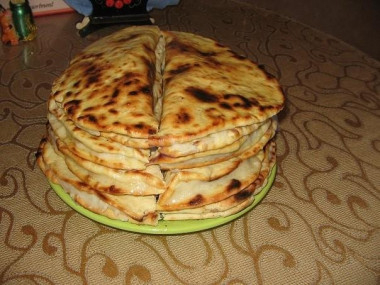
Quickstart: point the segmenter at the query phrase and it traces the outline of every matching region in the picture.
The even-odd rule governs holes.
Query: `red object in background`
[[[124,5],[123,1],[119,0],[117,0],[115,4],[115,6],[117,9],[121,9]]]
[[[128,5],[132,3],[132,0],[115,0],[117,1],[111,0],[106,0],[105,6],[106,5],[108,7],[114,7],[118,9],[122,9],[124,5]]]
[[[114,0],[106,0],[106,3],[105,3],[107,7],[113,7],[114,3]]]

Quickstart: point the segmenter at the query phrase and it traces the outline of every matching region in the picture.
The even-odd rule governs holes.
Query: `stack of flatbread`
[[[92,44],[74,58],[67,69],[54,83],[48,105],[47,136],[42,139],[37,155],[38,164],[50,181],[61,185],[77,203],[92,211],[110,218],[137,223],[155,225],[161,219],[169,220],[204,219],[231,215],[249,206],[256,195],[265,184],[268,176],[275,163],[275,145],[272,139],[276,131],[277,123],[274,117],[283,108],[284,97],[276,80],[267,74],[254,63],[212,40],[189,33],[162,31],[157,26],[138,26],[121,30]]]

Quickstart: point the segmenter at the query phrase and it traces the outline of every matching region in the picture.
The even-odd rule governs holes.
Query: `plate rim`
[[[255,197],[253,201],[249,206],[234,214],[224,217],[196,220],[182,220],[170,221],[160,220],[156,226],[140,224],[135,224],[127,221],[123,221],[109,218],[91,211],[83,207],[75,202],[68,193],[64,190],[62,186],[53,182],[48,180],[52,188],[59,197],[69,206],[74,210],[89,219],[104,225],[121,230],[136,233],[162,235],[184,234],[197,232],[210,229],[227,224],[228,223],[239,218],[247,213],[260,203],[269,191],[274,182],[277,170],[277,164],[274,164],[268,176],[266,185],[263,188]]]

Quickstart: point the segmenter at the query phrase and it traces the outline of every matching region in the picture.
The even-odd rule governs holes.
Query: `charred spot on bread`
[[[253,193],[251,191],[247,190],[244,189],[233,196],[236,201],[241,201],[246,199],[250,197]]]
[[[113,92],[111,96],[113,98],[115,98],[119,96],[120,92],[120,91],[117,87]]]
[[[189,206],[193,207],[198,205],[202,203],[204,199],[204,198],[201,194],[197,194],[195,197],[188,202]]]
[[[84,116],[79,116],[77,119],[80,121],[87,121],[93,123],[97,123],[98,121],[98,119],[93,115],[82,115]]]
[[[258,101],[254,98],[246,98],[245,96],[238,94],[226,94],[222,97],[226,100],[232,101],[230,102],[234,104],[232,105],[237,108],[240,107],[240,108],[249,109],[253,107],[254,106],[258,106],[260,105]]]
[[[137,123],[139,124],[135,124],[134,127],[138,129],[143,129],[145,125],[142,123]]]
[[[148,85],[144,85],[146,86],[141,87],[140,92],[142,92],[144,94],[150,95],[152,91],[151,92],[151,87]]]
[[[189,87],[185,89],[185,91],[198,100],[205,103],[214,103],[219,101],[219,100],[218,96],[207,91],[206,90],[195,87]]]
[[[81,80],[77,80],[79,81],[76,81],[73,85],[74,88],[78,88],[80,86]]]
[[[182,64],[176,67],[176,69],[173,69],[169,70],[169,74],[171,75],[175,75],[180,74],[189,70],[192,66],[191,64],[187,63],[186,64]]]
[[[227,187],[227,191],[229,192],[235,190],[235,189],[239,189],[241,187],[241,183],[240,181],[236,179],[232,179]]]
[[[74,115],[76,111],[79,107],[82,102],[83,101],[75,99],[70,101],[69,101],[64,104],[64,108],[66,109],[68,114],[70,115]]]
[[[224,109],[230,110],[234,109],[229,104],[225,102],[221,102],[219,105],[220,107]]]
[[[192,119],[191,115],[184,109],[181,109],[176,115],[177,119],[176,121],[177,123],[182,124],[189,123]]]

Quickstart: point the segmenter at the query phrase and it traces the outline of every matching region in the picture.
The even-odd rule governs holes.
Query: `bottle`
[[[33,16],[28,0],[10,0],[10,7],[12,14],[13,23],[16,31],[19,37],[19,40],[24,41],[29,41],[33,40],[36,36],[37,28],[34,22]]]

